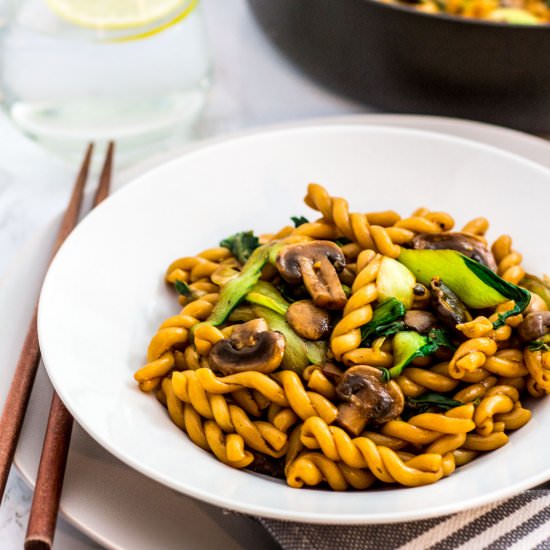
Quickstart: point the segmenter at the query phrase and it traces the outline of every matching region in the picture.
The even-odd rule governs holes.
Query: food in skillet
[[[393,3],[408,6],[427,13],[439,14],[439,13],[469,18],[481,19],[494,22],[524,25],[550,24],[550,5],[544,0],[381,0],[387,3]]]
[[[524,399],[550,394],[550,287],[548,281],[526,274],[508,236],[500,236],[489,248],[485,235],[489,225],[485,218],[474,218],[458,232],[450,215],[421,208],[405,219],[394,212],[350,213],[345,199],[330,196],[322,186],[310,183],[304,202],[322,215],[315,222],[299,216],[276,233],[257,237],[250,231],[237,234],[195,256],[180,258],[169,266],[165,279],[177,290],[183,310],[162,324],[149,345],[146,365],[134,374],[141,390],[155,393],[173,421],[193,442],[229,466],[248,469],[286,480],[291,487],[322,486],[336,490],[369,488],[374,485],[415,486],[433,483],[480,455],[506,445],[512,432],[527,424],[531,416]]]

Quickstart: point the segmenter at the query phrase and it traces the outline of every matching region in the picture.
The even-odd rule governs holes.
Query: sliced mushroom
[[[404,318],[405,325],[410,328],[420,333],[428,332],[431,328],[435,328],[437,321],[434,315],[428,311],[422,310],[413,310],[406,311]]]
[[[355,279],[356,275],[354,271],[346,267],[339,273],[339,278],[341,282],[342,283],[350,287],[352,286]]]
[[[473,320],[466,307],[454,292],[448,287],[437,277],[430,282],[431,294],[431,302],[437,317],[443,324],[454,330],[457,324],[461,324]]]
[[[221,340],[213,345],[208,358],[211,368],[225,375],[246,371],[254,371],[267,374],[274,371],[282,361],[285,348],[285,337],[279,332],[268,330],[267,323],[262,319],[255,319],[235,327],[230,338]]]
[[[530,292],[531,298],[528,305],[524,311],[524,314],[540,312],[548,311],[548,307],[546,301],[540,296],[534,292]]]
[[[276,478],[284,479],[284,460],[272,458],[259,452],[252,452],[254,459],[252,463],[248,467],[248,469],[254,472]]]
[[[383,382],[381,371],[377,368],[364,365],[358,365],[347,370],[336,389],[337,396],[346,403],[339,404],[337,422],[352,435],[358,436],[369,422],[384,423],[397,417],[402,413],[405,401],[402,391],[395,381]]]
[[[335,268],[342,269],[345,265],[345,258],[341,248],[331,241],[312,241],[304,243],[291,244],[284,247],[277,256],[276,265],[281,275],[287,282],[297,284],[302,278],[306,288],[317,306],[329,309],[342,309],[346,302],[346,297]]]
[[[483,239],[474,235],[457,232],[451,233],[421,233],[412,238],[411,245],[413,249],[448,249],[455,250],[485,265],[495,272],[497,268],[496,263],[492,253],[487,247]]]
[[[344,374],[342,370],[333,363],[328,362],[321,365],[321,372],[331,381],[336,384],[339,384]]]
[[[301,300],[291,304],[287,311],[286,316],[287,321],[295,331],[297,333],[304,338],[311,340],[318,340],[328,335],[330,328],[330,317],[327,311],[316,306],[309,300]]]
[[[542,312],[529,313],[520,324],[518,329],[520,337],[525,341],[531,341],[540,338],[550,332],[550,311],[540,311]]]

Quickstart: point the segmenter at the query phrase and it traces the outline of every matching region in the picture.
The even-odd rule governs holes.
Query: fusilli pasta
[[[351,214],[346,199],[331,196],[320,184],[309,184],[304,202],[322,216],[318,219],[292,218],[295,224],[257,238],[250,230],[223,240],[220,246],[172,262],[164,278],[179,293],[180,312],[163,322],[149,344],[145,363],[133,376],[143,392],[154,392],[175,425],[194,443],[228,466],[253,470],[283,478],[292,488],[322,486],[335,490],[364,490],[374,485],[417,486],[436,482],[482,454],[507,444],[511,432],[524,426],[532,416],[524,400],[550,394],[550,313],[544,296],[522,288],[526,273],[508,235],[500,236],[489,249],[487,242],[488,220],[477,216],[453,233],[454,220],[448,213],[419,208],[406,218],[391,210]]]

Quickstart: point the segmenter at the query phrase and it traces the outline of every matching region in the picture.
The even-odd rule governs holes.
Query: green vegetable
[[[530,274],[526,274],[524,278],[521,280],[520,285],[526,288],[533,293],[534,293],[541,297],[550,309],[550,285],[543,280],[535,276]]]
[[[361,336],[362,340],[361,345],[370,343],[373,340],[382,336],[388,336],[404,329],[404,322],[399,320],[404,316],[406,309],[402,302],[395,298],[390,298],[381,304],[375,309],[371,321],[361,328]]]
[[[378,300],[383,301],[393,298],[397,298],[408,309],[411,307],[414,299],[413,291],[416,281],[410,270],[401,263],[389,257],[384,257],[381,262],[377,277],[376,283],[378,292]]]
[[[547,334],[536,340],[529,342],[527,346],[529,350],[534,351],[550,351],[550,334]]]
[[[268,256],[268,260],[270,264],[276,265],[277,257],[279,253],[284,246],[285,245],[281,242],[275,242],[271,244],[270,243],[270,248]]]
[[[303,216],[291,216],[291,220],[296,228],[304,224],[309,223],[309,220]]]
[[[550,351],[550,345],[547,343],[540,340],[536,340],[531,342],[527,346],[530,351]]]
[[[417,414],[436,408],[444,411],[463,405],[463,403],[440,394],[433,392],[428,392],[416,398],[407,398],[406,403],[409,408],[414,409],[414,413]]]
[[[479,309],[495,306],[511,299],[516,303],[513,309],[499,315],[499,319],[493,324],[495,328],[502,326],[508,317],[521,313],[527,306],[530,300],[530,295],[528,291],[506,281],[485,266],[453,250],[433,250],[429,249],[415,250],[403,248],[397,260],[409,268],[419,282],[429,285],[433,277],[440,277],[449,288],[469,307]]]
[[[326,342],[322,341],[311,341],[303,340],[306,348],[306,354],[308,358],[310,364],[317,365],[321,364],[325,362],[327,358],[328,347]]]
[[[260,305],[272,310],[279,314],[284,316],[288,310],[289,304],[283,297],[279,291],[270,283],[263,281],[258,281],[252,288],[245,297],[248,302]]]
[[[234,310],[230,319],[233,321],[247,321],[258,318],[262,318],[267,322],[269,329],[281,332],[285,337],[285,350],[282,365],[284,369],[292,370],[300,374],[304,368],[311,364],[319,364],[325,361],[327,352],[326,343],[322,342],[312,342],[303,340],[289,325],[284,317],[267,308],[257,305],[251,306],[241,306]]]
[[[248,293],[258,281],[261,275],[261,271],[267,262],[271,249],[270,245],[265,245],[256,249],[245,264],[240,274],[236,277],[230,280],[222,287],[218,301],[214,307],[207,321],[215,326],[222,324],[231,312]]]
[[[246,231],[237,233],[221,241],[220,246],[228,248],[237,259],[240,262],[244,264],[249,258],[254,250],[260,246],[258,237],[255,236],[252,231]]]
[[[390,369],[384,369],[384,376],[386,379],[395,378],[401,374],[404,368],[416,358],[428,356],[436,351],[441,347],[453,348],[445,332],[441,329],[433,329],[426,335],[422,335],[414,331],[408,331],[398,332],[393,339],[394,361],[394,366]]]
[[[183,296],[188,297],[192,296],[192,292],[188,285],[184,282],[179,280],[176,280],[174,284],[175,289],[179,294]]]

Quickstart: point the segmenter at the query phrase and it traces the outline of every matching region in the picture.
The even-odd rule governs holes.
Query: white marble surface
[[[201,137],[217,135],[243,128],[303,118],[363,112],[367,109],[323,90],[303,77],[274,50],[256,27],[244,0],[203,0],[205,14],[214,61],[215,79],[207,107],[199,127]],[[19,248],[36,230],[44,225],[64,206],[75,175],[75,167],[45,152],[20,134],[0,112],[0,279],[15,259]],[[13,469],[4,500],[0,509],[0,548],[8,550],[22,548],[31,497],[31,492]],[[98,546],[60,519],[55,541],[55,548],[75,550],[97,548]],[[128,171],[115,176],[115,188],[127,179]]]

